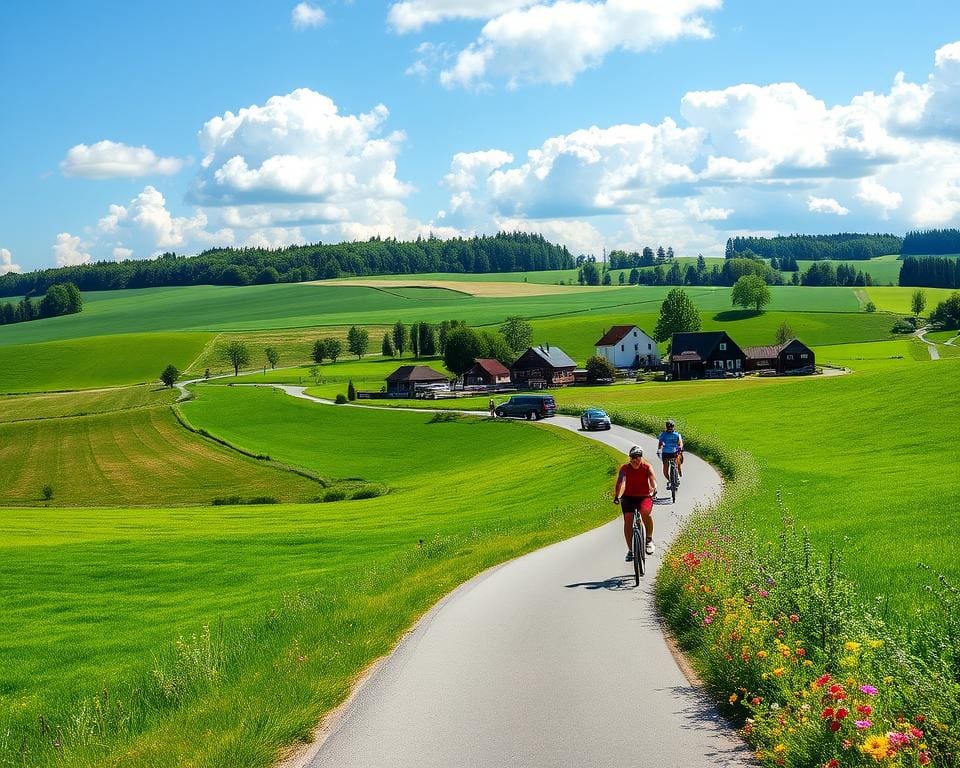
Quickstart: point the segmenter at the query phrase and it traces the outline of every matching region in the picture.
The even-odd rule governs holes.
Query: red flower
[[[751,699],[751,703],[753,706],[757,706],[762,702],[762,698],[757,696],[756,696]]]
[[[841,722],[837,720],[833,720],[829,722],[829,727],[832,732],[838,731],[841,727]]]
[[[789,620],[793,623],[795,623],[799,621],[799,616],[796,614],[792,614],[789,616]]]
[[[931,762],[931,758],[929,756],[927,752],[919,752],[918,756],[918,760],[921,765],[927,765]]]
[[[831,676],[828,674],[824,674],[818,678],[815,682],[816,687],[821,687],[827,684],[831,680]]]
[[[837,720],[841,720],[845,718],[850,712],[845,708],[840,708],[836,711],[835,716]]]
[[[825,764],[824,768],[837,768],[840,764],[838,758],[832,758]]]
[[[821,714],[822,719],[831,719],[834,715],[834,711],[832,707],[828,707],[823,710],[822,715]]]
[[[859,714],[868,715],[872,714],[872,706],[868,705],[857,705],[857,711]]]
[[[922,739],[924,734],[923,731],[915,727],[911,727],[910,730],[911,736],[915,739]]]

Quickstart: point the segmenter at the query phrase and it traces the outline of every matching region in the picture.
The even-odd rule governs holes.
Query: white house
[[[613,326],[595,345],[597,355],[605,358],[617,368],[634,368],[657,365],[660,361],[656,341],[636,326],[630,325]]]

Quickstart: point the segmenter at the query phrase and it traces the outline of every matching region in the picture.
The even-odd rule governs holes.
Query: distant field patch
[[[173,403],[180,393],[179,390],[164,388],[160,385],[145,385],[96,391],[0,396],[0,422],[7,422],[86,415],[133,409]]]
[[[63,341],[0,347],[0,393],[50,391],[126,385],[158,381],[161,372],[170,362],[181,369],[186,368],[201,351],[212,335],[203,333],[161,333],[103,336]]]
[[[334,282],[320,281],[312,284],[328,286],[349,286],[385,288],[425,288],[442,289],[480,297],[502,298],[564,294],[574,292],[604,290],[604,288],[523,282],[499,282],[456,280],[433,280],[414,276],[407,279],[354,279],[338,280]]]
[[[844,261],[829,261],[835,269],[842,264],[870,275],[874,285],[883,286],[890,285],[897,286],[902,262],[896,254],[875,257],[868,260]],[[798,260],[797,263],[801,273],[806,271],[816,261],[810,260]]]
[[[911,299],[914,292],[919,289],[912,287],[881,287],[873,286],[865,289],[871,299],[876,305],[879,310],[906,315],[911,314]],[[926,306],[925,313],[932,311],[939,302],[947,298],[956,291],[955,289],[935,288],[920,288],[926,293]]]

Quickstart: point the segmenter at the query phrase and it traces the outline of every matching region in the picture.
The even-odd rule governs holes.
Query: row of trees
[[[771,259],[818,260],[826,259],[846,261],[855,260],[866,260],[876,256],[900,253],[904,239],[892,234],[839,233],[827,235],[806,235],[796,234],[771,238],[759,237],[734,237],[727,240],[725,254],[726,258],[735,258],[749,250],[763,258]]]
[[[906,286],[938,287],[949,288],[960,288],[960,258],[954,257],[922,257],[908,256],[903,261],[899,275],[899,285]]]
[[[857,287],[872,286],[873,282],[870,274],[857,269],[852,265],[840,263],[835,268],[830,261],[820,261],[813,264],[801,275],[800,284],[807,286],[844,286]]]
[[[376,237],[364,242],[294,246],[277,249],[255,248],[230,248],[212,249],[190,257],[167,253],[157,259],[97,263],[0,276],[0,297],[44,292],[55,283],[71,281],[82,290],[109,290],[161,286],[179,286],[203,284],[244,285],[255,283],[298,282],[339,277],[343,275],[406,274],[433,272],[478,273],[572,269],[577,263],[565,246],[554,245],[538,234],[512,232],[486,236],[445,240],[429,237],[406,242]]]
[[[82,299],[79,289],[72,283],[67,282],[53,285],[48,288],[43,298],[38,302],[26,296],[17,303],[4,302],[0,303],[0,324],[7,324],[23,322],[81,312],[83,305]]]
[[[650,246],[644,248],[639,252],[627,252],[623,250],[613,250],[606,256],[609,269],[627,269],[654,266],[676,258],[672,246],[665,249],[660,245],[655,252]]]
[[[904,256],[911,255],[929,255],[960,254],[960,229],[954,228],[950,229],[935,229],[911,231],[904,236],[901,252]]]

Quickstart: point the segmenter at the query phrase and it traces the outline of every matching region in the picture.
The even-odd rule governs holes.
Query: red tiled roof
[[[611,346],[618,343],[636,326],[632,325],[617,325],[608,330],[601,339],[596,342],[594,346]]]
[[[475,365],[481,368],[492,376],[509,376],[511,371],[496,359],[489,359],[479,358],[475,360]]]

